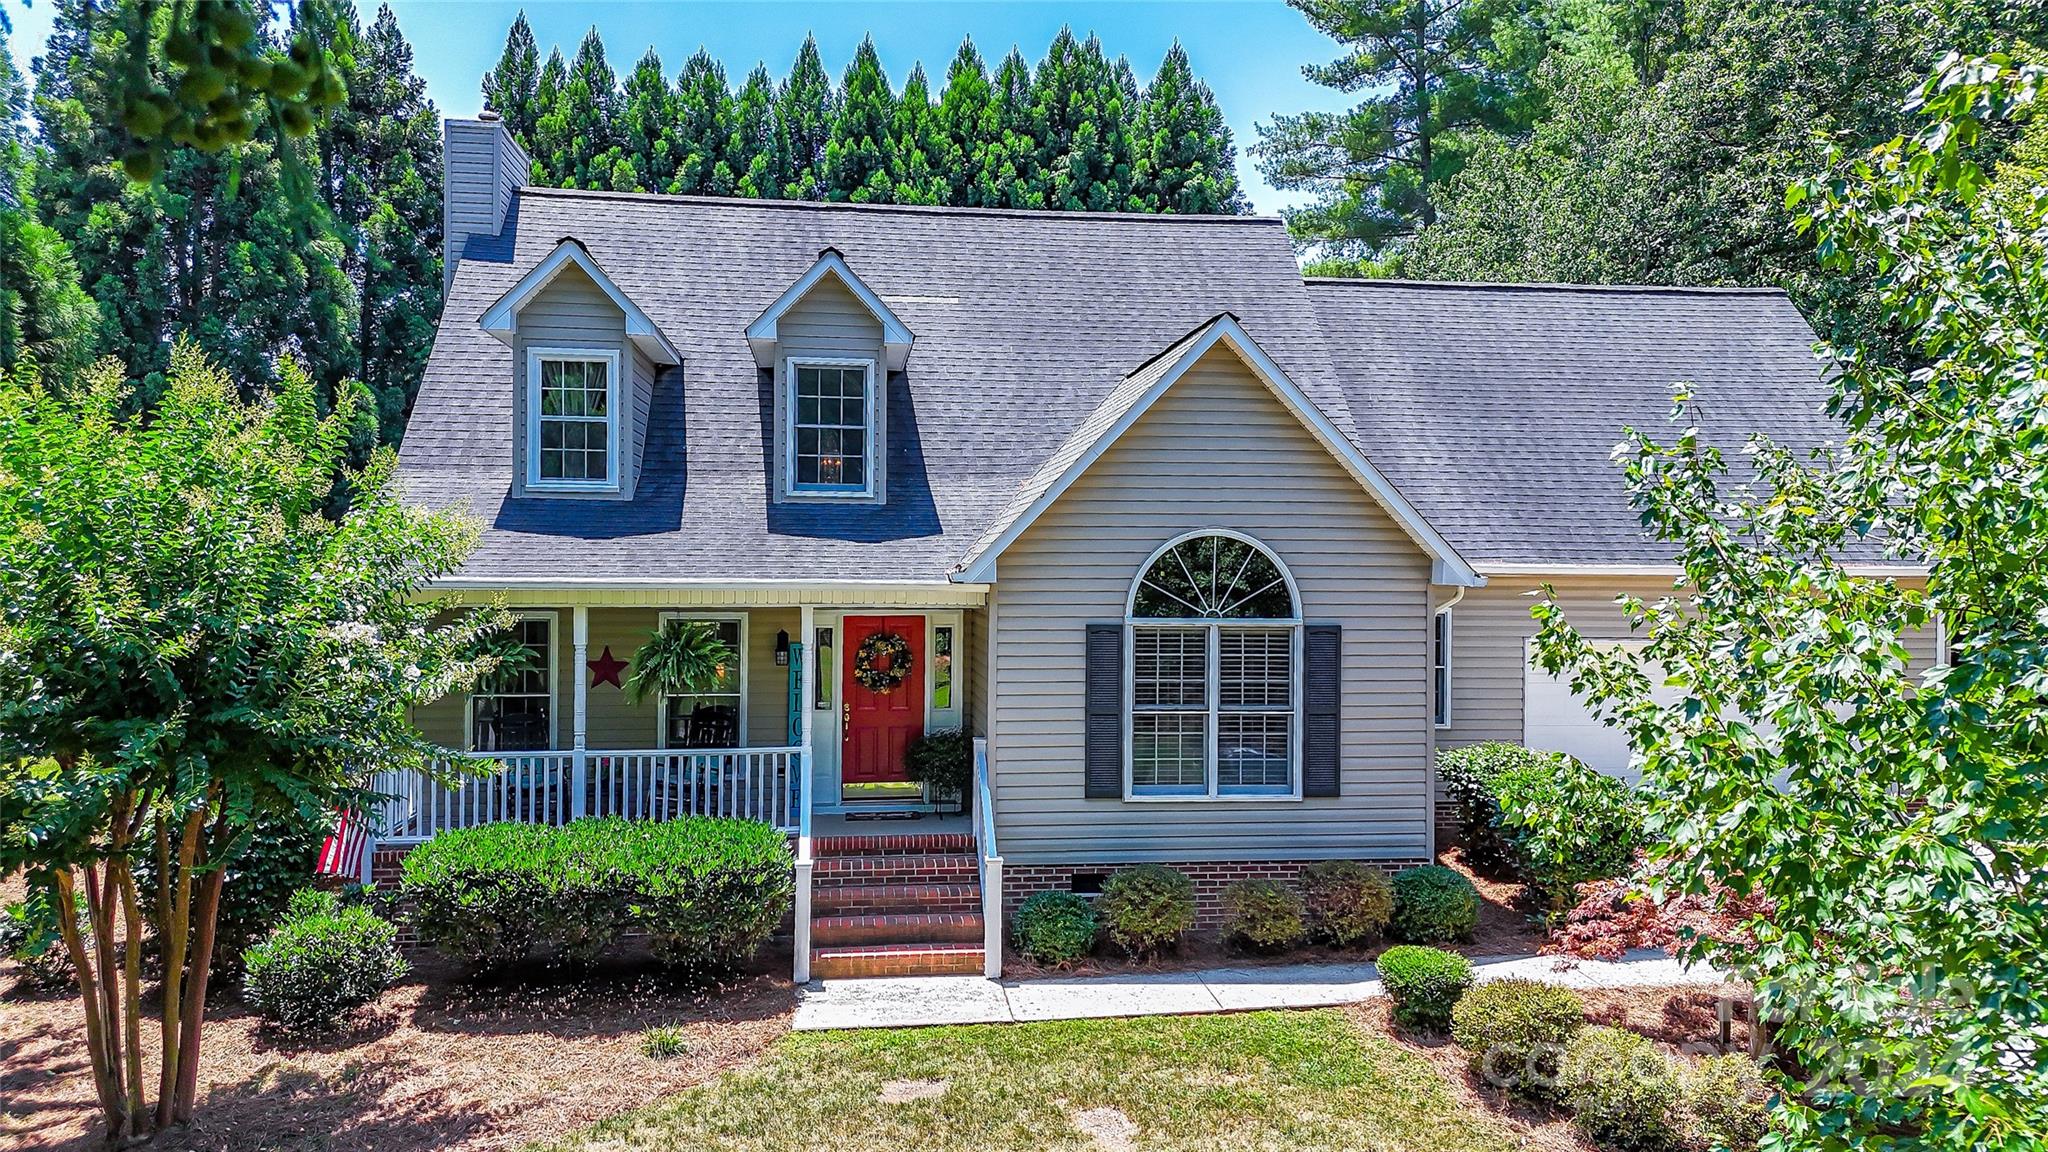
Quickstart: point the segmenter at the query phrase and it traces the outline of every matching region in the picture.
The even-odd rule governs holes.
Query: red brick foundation
[[[1196,888],[1197,930],[1214,930],[1221,927],[1221,894],[1230,883],[1247,878],[1262,877],[1291,883],[1311,861],[1230,861],[1166,862],[1166,866],[1192,877]],[[1005,916],[1011,916],[1024,899],[1041,891],[1073,891],[1075,876],[1108,876],[1133,865],[1124,863],[1034,865],[1005,862],[1003,878]],[[1392,873],[1429,861],[1420,859],[1362,862]]]

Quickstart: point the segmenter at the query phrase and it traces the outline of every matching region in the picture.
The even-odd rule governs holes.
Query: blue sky
[[[785,2],[719,3],[391,0],[432,96],[443,113],[470,114],[480,109],[479,79],[496,62],[508,25],[523,6],[544,54],[557,43],[568,57],[592,23],[601,29],[612,66],[623,74],[651,44],[671,74],[701,44],[719,58],[735,80],[760,60],[778,77],[785,74],[806,32],[816,34],[827,68],[839,76],[865,33],[873,35],[892,82],[900,86],[913,62],[921,60],[936,86],[962,37],[971,35],[991,65],[1015,43],[1035,65],[1062,24],[1100,35],[1108,52],[1128,56],[1142,83],[1149,80],[1172,41],[1181,40],[1197,73],[1213,87],[1239,146],[1241,176],[1257,210],[1271,214],[1292,200],[1261,182],[1242,151],[1257,138],[1252,127],[1277,112],[1345,108],[1356,98],[1318,87],[1301,77],[1300,65],[1333,57],[1338,49],[1284,3],[1243,0],[1099,3],[935,2],[927,3]],[[1,0],[14,24],[13,51],[24,68],[49,34],[52,0]],[[376,0],[357,0],[368,21]]]

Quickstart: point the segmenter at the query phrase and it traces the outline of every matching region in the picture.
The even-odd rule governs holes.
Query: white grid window
[[[731,617],[694,617],[663,613],[659,626],[666,627],[676,621],[713,633],[734,655],[733,662],[720,668],[718,676],[700,691],[671,693],[663,697],[663,747],[689,749],[725,749],[745,746],[745,633],[742,619]]]
[[[1451,714],[1451,693],[1450,656],[1452,629],[1452,616],[1449,608],[1435,614],[1432,641],[1433,723],[1440,728],[1449,726]]]
[[[798,491],[868,492],[871,484],[872,406],[869,393],[869,368],[866,364],[842,365],[794,364],[793,412],[792,487]]]
[[[538,479],[542,482],[609,484],[612,480],[611,444],[613,419],[611,361],[604,359],[543,357],[539,358],[538,407]]]
[[[552,733],[553,616],[527,616],[513,622],[508,637],[526,650],[526,658],[515,667],[507,666],[476,686],[470,700],[470,748],[478,752],[532,751],[550,748]]]
[[[1133,587],[1129,622],[1130,795],[1134,797],[1284,797],[1296,794],[1300,620],[1291,587],[1276,559],[1253,542],[1227,533],[1206,533],[1176,541],[1154,558]]]

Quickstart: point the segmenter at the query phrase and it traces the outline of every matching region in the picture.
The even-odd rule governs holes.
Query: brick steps
[[[932,854],[971,854],[974,850],[973,836],[969,833],[895,834],[864,834],[818,837],[813,840],[814,857],[901,856],[916,856]]]
[[[970,852],[931,853],[869,856],[835,856],[816,858],[812,879],[817,887],[905,884],[978,884],[978,862]]]
[[[811,953],[812,976],[818,979],[841,979],[867,977],[945,975],[978,975],[983,971],[984,951],[980,945],[952,944],[886,944],[861,946],[814,948]]]
[[[814,917],[812,931],[813,942],[820,948],[916,944],[979,944],[983,939],[983,917],[980,913],[923,913]]]
[[[909,884],[876,884],[815,886],[813,892],[813,912],[818,916],[876,915],[898,913],[978,912],[982,906],[979,884]]]

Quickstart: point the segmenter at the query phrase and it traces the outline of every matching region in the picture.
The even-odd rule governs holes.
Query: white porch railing
[[[413,844],[444,831],[502,822],[560,824],[586,815],[654,819],[701,815],[761,820],[789,832],[797,829],[803,787],[802,750],[796,747],[715,750],[557,751],[479,754],[477,758],[502,764],[501,769],[445,785],[420,772],[380,774],[373,787],[385,796],[372,827],[378,844]]]
[[[984,975],[990,979],[1001,978],[1003,962],[1003,860],[997,845],[986,737],[973,739],[974,814],[984,927]]]

